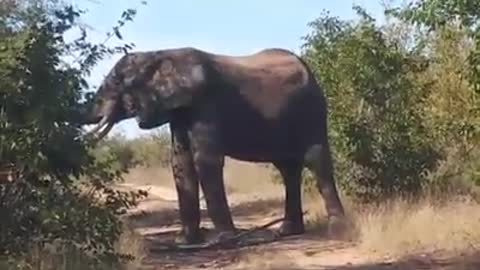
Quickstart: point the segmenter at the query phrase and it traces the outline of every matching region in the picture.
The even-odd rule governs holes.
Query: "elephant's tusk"
[[[107,115],[103,117],[97,125],[97,126],[90,131],[85,134],[85,136],[89,136],[88,135],[96,133],[107,124],[108,124],[108,119],[109,117]]]
[[[105,137],[113,127],[115,123],[108,121],[108,116],[104,116],[97,125],[97,126],[88,132],[78,137],[80,138],[84,138],[88,136],[92,135],[95,137],[94,141],[98,141]],[[100,130],[104,127],[105,127],[101,132]],[[97,133],[100,131],[99,135]]]
[[[109,122],[103,131],[102,131],[98,134],[96,139],[99,140],[103,139],[109,132],[112,128],[113,128],[114,124],[115,123]]]
[[[101,129],[102,126],[106,126],[104,125],[106,124],[101,125],[98,125],[91,131],[76,138],[77,139],[84,138],[89,135],[93,135],[95,137],[93,141],[97,142],[104,138],[110,131],[113,128],[114,124],[115,123],[109,122],[106,125],[108,125],[98,134],[94,134],[97,132]]]

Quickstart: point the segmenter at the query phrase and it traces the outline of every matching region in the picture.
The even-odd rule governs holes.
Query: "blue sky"
[[[83,16],[83,21],[93,28],[93,38],[97,40],[103,40],[107,31],[115,24],[123,10],[133,7],[138,7],[138,13],[133,22],[129,22],[122,30],[124,39],[135,44],[135,50],[150,50],[177,47],[191,46],[218,53],[237,55],[248,54],[269,47],[278,47],[292,50],[298,53],[302,42],[301,37],[307,34],[310,30],[306,24],[318,17],[323,10],[328,10],[333,15],[346,19],[354,18],[353,4],[358,4],[366,8],[368,12],[380,20],[384,19],[382,2],[393,2],[388,0],[282,0],[173,0],[169,1],[157,0],[149,0],[146,6],[140,4],[140,0],[70,0],[79,7],[88,9],[88,13]],[[117,55],[100,63],[95,69],[90,79],[91,84],[98,85],[104,76],[121,55]],[[134,120],[127,120],[117,125],[113,132],[122,133],[128,137],[133,137],[143,134],[149,133],[138,128]]]

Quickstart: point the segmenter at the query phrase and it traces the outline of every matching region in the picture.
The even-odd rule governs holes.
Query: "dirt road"
[[[171,241],[179,229],[179,223],[177,210],[176,193],[171,185],[160,185],[130,184],[126,183],[125,188],[139,188],[149,190],[149,198],[142,202],[132,215],[135,229],[143,236],[147,253],[143,261],[143,269],[186,269],[210,269],[243,270],[251,269],[282,270],[290,269],[294,270],[329,269],[357,270],[418,269],[440,269],[445,270],[480,269],[477,256],[458,255],[453,257],[438,251],[428,254],[422,254],[401,258],[382,256],[371,252],[367,253],[358,248],[355,242],[330,241],[325,238],[321,224],[314,227],[308,225],[308,232],[301,236],[289,237],[269,243],[252,246],[247,246],[231,249],[204,250],[192,252],[158,252],[152,251],[159,242]],[[280,187],[271,187],[267,191],[231,192],[228,197],[236,226],[241,229],[250,229],[282,216],[283,212],[283,199]],[[202,227],[208,228],[212,227],[206,213],[204,202],[202,202]],[[265,230],[264,234],[268,236],[271,232]]]

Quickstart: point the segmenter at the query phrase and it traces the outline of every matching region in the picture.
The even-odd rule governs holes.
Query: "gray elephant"
[[[284,221],[278,233],[282,235],[303,234],[304,230],[301,197],[301,172],[304,167],[310,169],[316,177],[318,188],[324,199],[329,219],[330,232],[334,234],[344,225],[344,210],[334,181],[331,155],[327,133],[327,110],[324,95],[308,66],[294,53],[281,49],[266,49],[248,56],[231,56],[215,54],[193,48],[178,48],[174,49],[129,53],[118,61],[106,77],[94,97],[94,104],[83,117],[82,124],[99,123],[93,131],[100,137],[105,136],[115,123],[135,116],[141,129],[151,129],[169,122],[172,138],[172,166],[178,198],[183,241],[190,243],[201,242],[203,238],[200,232],[199,185],[203,190],[209,215],[217,231],[231,233],[235,231],[225,191],[223,176],[224,158],[228,156],[243,161],[272,163],[282,175],[285,188]]]

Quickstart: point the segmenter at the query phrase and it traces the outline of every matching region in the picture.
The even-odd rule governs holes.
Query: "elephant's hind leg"
[[[301,174],[303,166],[302,162],[294,160],[290,160],[286,161],[278,161],[273,163],[280,173],[285,187],[285,199],[284,220],[278,233],[283,236],[289,235],[300,234],[304,233],[304,224],[302,211],[301,192]]]
[[[319,191],[324,199],[327,213],[329,220],[329,236],[339,236],[344,233],[345,225],[345,218],[344,209],[339,197],[334,178],[333,173],[332,159],[330,149],[327,141],[324,142],[326,143],[313,145],[308,150],[305,156],[305,166],[314,173],[317,181],[317,187]]]

